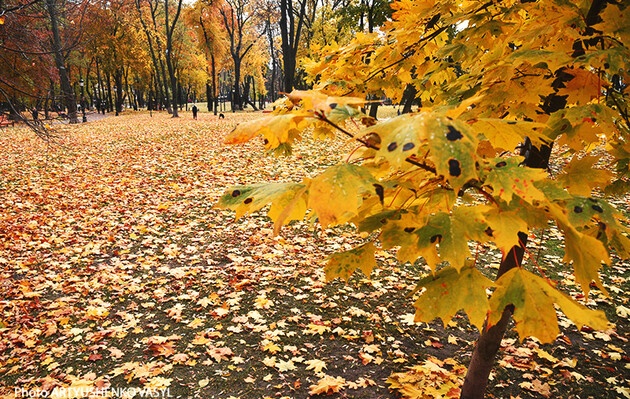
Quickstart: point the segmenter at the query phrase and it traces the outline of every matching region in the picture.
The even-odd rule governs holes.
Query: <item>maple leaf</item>
[[[467,239],[474,235],[479,226],[475,224],[476,220],[470,217],[469,209],[462,207],[455,210],[452,216],[446,213],[442,212],[437,213],[428,218],[427,224],[414,232],[418,237],[418,246],[420,249],[425,248],[431,248],[439,245],[440,260],[447,261],[457,270],[460,270],[464,266],[466,259],[470,254],[470,249],[468,248]],[[473,211],[480,212],[480,208]],[[432,262],[428,264],[433,267]],[[479,218],[484,219],[480,214]]]
[[[312,370],[316,373],[318,373],[322,372],[322,370],[327,368],[326,363],[323,361],[319,359],[311,359],[313,360],[308,360],[304,362],[309,365],[306,368],[306,370]]]
[[[324,269],[327,281],[331,281],[335,278],[339,277],[347,281],[358,267],[364,275],[369,276],[376,265],[374,254],[376,249],[372,241],[348,251],[331,254]]]
[[[543,192],[535,186],[535,182],[545,180],[548,175],[544,170],[524,167],[520,167],[523,157],[512,157],[507,159],[501,158],[497,158],[485,161],[486,167],[490,172],[486,175],[485,185],[492,187],[494,195],[509,203],[515,195],[521,198],[530,204],[536,201],[544,202],[546,198]]]
[[[326,332],[328,332],[331,330],[329,326],[321,324],[309,323],[307,327],[309,329],[305,330],[305,334],[316,335],[314,334],[322,335]]]
[[[346,380],[342,377],[333,377],[326,374],[324,377],[318,380],[317,384],[311,385],[309,388],[309,395],[319,395],[323,394],[328,395],[335,393],[339,393],[346,385]]]
[[[357,138],[362,141],[369,143],[377,149],[377,156],[385,160],[391,165],[395,167],[400,167],[405,164],[407,158],[418,153],[427,140],[426,125],[426,120],[431,115],[421,114],[406,114],[391,119],[365,129],[359,134]]]
[[[533,336],[539,339],[542,343],[551,343],[556,339],[559,330],[554,303],[558,305],[565,315],[577,325],[578,329],[585,325],[598,329],[606,328],[607,322],[604,312],[600,310],[591,310],[576,302],[565,294],[559,291],[544,279],[521,268],[516,268],[507,272],[496,281],[497,287],[490,299],[490,311],[487,325],[492,326],[500,319],[504,308],[509,305],[514,305],[514,318],[521,342],[525,337]]]
[[[330,120],[334,122],[338,122],[351,116],[359,115],[357,108],[364,105],[367,100],[355,97],[337,97],[329,96],[317,90],[294,90],[290,93],[284,95],[294,104],[301,104],[303,109],[310,112],[316,112],[323,113]]]
[[[486,292],[486,288],[493,287],[493,283],[479,272],[475,267],[467,266],[458,271],[452,267],[443,268],[432,276],[427,276],[419,282],[415,291],[419,291],[423,286],[427,290],[413,303],[416,310],[414,321],[429,322],[438,317],[442,319],[444,326],[461,308],[466,312],[471,323],[481,331],[487,313],[490,309]]]
[[[594,156],[585,156],[581,158],[573,157],[567,166],[563,169],[563,173],[557,177],[557,181],[571,193],[577,195],[590,196],[594,188],[603,187],[612,180],[613,176],[612,172],[606,170],[594,168],[595,163],[599,162],[599,158]]]
[[[160,355],[165,356],[169,356],[175,353],[175,348],[173,347],[174,343],[172,342],[166,342],[162,343],[150,343],[147,348],[155,357]]]
[[[292,371],[296,369],[297,368],[293,362],[292,360],[285,361],[283,360],[279,360],[275,365],[278,370],[278,371],[283,372]]]
[[[435,165],[437,174],[442,175],[450,184],[456,192],[467,182],[478,178],[476,165],[477,159],[476,151],[478,142],[476,135],[472,133],[469,127],[465,124],[457,120],[452,120],[437,117],[429,120],[426,127],[428,131],[428,145],[430,149],[429,157]]]
[[[324,227],[344,223],[348,221],[357,214],[359,208],[363,201],[363,195],[374,193],[374,186],[376,182],[368,170],[362,167],[350,164],[340,164],[329,168],[323,173],[313,178],[310,182],[308,193],[308,207],[313,209],[319,218],[320,224]]]
[[[230,357],[234,355],[231,349],[224,347],[217,347],[210,345],[206,350],[207,355],[219,364],[223,360],[229,360]]]
[[[546,125],[540,123],[491,118],[478,118],[468,122],[474,132],[484,136],[497,148],[508,150],[512,150],[518,147],[524,141],[525,137],[529,137],[535,145],[540,145],[541,141],[542,131]]]
[[[602,283],[599,275],[599,271],[603,263],[610,264],[610,257],[602,242],[593,237],[569,229],[565,234],[565,241],[566,249],[564,261],[568,263],[572,260],[576,280],[580,285],[584,293],[588,296],[591,282],[594,282],[599,289],[607,295],[609,294]]]
[[[564,87],[559,90],[558,94],[561,95],[566,96],[569,102],[583,105],[589,103],[592,99],[597,99],[602,95],[601,78],[597,72],[580,68],[573,69],[565,70],[566,74],[573,76],[574,77],[564,83]]]
[[[518,233],[528,231],[528,223],[519,217],[518,211],[502,211],[501,209],[493,208],[485,213],[487,223],[490,229],[488,232],[491,233],[492,240],[496,243],[497,247],[501,250],[504,257],[509,253],[512,247],[520,245],[519,240]]]
[[[271,203],[274,204],[277,210],[272,215],[280,215],[282,209],[291,204],[297,193],[301,193],[305,187],[303,184],[289,183],[273,183],[248,186],[236,186],[229,188],[219,200],[216,207],[231,209],[236,212],[235,218],[238,219],[246,213],[252,213]],[[306,210],[305,205],[300,208],[294,208],[298,214],[291,213],[284,218],[291,220],[297,220],[303,218]],[[299,209],[304,210],[300,215]],[[287,204],[284,207],[280,204]],[[283,219],[280,223],[284,223]]]
[[[296,132],[305,125],[305,119],[312,115],[307,112],[300,112],[298,113],[291,113],[283,115],[275,115],[241,123],[229,134],[225,138],[225,144],[235,144],[244,143],[259,135],[263,135],[266,141],[265,148],[272,149],[284,144],[291,144],[295,137]]]

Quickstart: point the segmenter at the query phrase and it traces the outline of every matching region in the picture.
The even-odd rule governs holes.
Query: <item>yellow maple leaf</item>
[[[313,209],[319,218],[320,224],[324,227],[344,223],[348,221],[358,213],[358,209],[363,201],[363,196],[367,193],[374,193],[374,186],[375,180],[365,168],[350,164],[340,164],[329,168],[323,173],[315,177],[311,180],[308,192],[308,207]]]
[[[340,392],[344,388],[346,384],[346,380],[342,377],[334,377],[326,375],[318,381],[317,384],[309,386],[309,394],[314,395],[318,395],[323,394],[328,395]]]
[[[519,241],[518,232],[528,232],[528,223],[518,216],[518,211],[503,211],[497,208],[493,208],[485,214],[487,223],[491,230],[491,238],[500,250],[501,250],[504,257],[508,254],[513,247],[519,245]]]
[[[292,371],[296,369],[297,368],[293,362],[292,360],[285,361],[283,360],[279,360],[276,364],[276,368],[281,372]]]
[[[307,334],[313,335],[317,334],[322,335],[326,332],[330,331],[330,327],[325,325],[320,324],[308,323],[310,324],[306,327],[309,328],[304,332]]]
[[[487,325],[492,326],[500,319],[505,307],[509,305],[514,305],[514,313],[515,327],[521,340],[529,336],[537,337],[542,343],[550,343],[555,340],[559,332],[556,312],[554,304],[558,305],[564,314],[580,328],[585,324],[597,329],[604,329],[608,326],[604,311],[588,309],[554,287],[545,279],[521,268],[514,268],[506,273],[497,280],[497,288],[490,299],[490,311]]]
[[[459,273],[454,267],[448,267],[440,270],[434,275],[426,277],[419,282],[416,291],[424,287],[426,291],[420,296],[414,304],[416,311],[414,321],[429,322],[436,318],[441,318],[445,326],[460,309],[464,309],[468,316],[471,323],[481,331],[489,308],[486,289],[493,286],[492,282],[481,274],[474,266],[463,267]]]
[[[593,156],[585,156],[581,158],[574,157],[564,169],[562,174],[557,178],[558,182],[564,186],[570,193],[575,195],[590,196],[594,187],[603,187],[610,182],[614,175],[611,171],[595,168],[594,166],[601,158]]]
[[[600,97],[602,88],[601,84],[602,78],[594,71],[581,68],[574,69],[567,69],[563,72],[574,77],[572,79],[564,83],[564,87],[559,89],[558,95],[566,95],[568,103],[583,105],[588,103],[591,101]]]
[[[319,359],[311,359],[313,360],[308,360],[303,363],[309,364],[308,365],[305,370],[312,370],[316,373],[320,373],[323,369],[327,368],[326,363],[323,361]]]
[[[258,135],[263,135],[267,141],[266,148],[275,148],[282,143],[289,143],[293,137],[290,133],[299,130],[305,126],[305,118],[311,116],[311,113],[299,112],[265,117],[250,121],[241,123],[229,134],[224,139],[225,144],[237,144],[244,143],[251,140]]]
[[[327,281],[331,281],[335,278],[339,277],[347,281],[358,267],[365,275],[369,277],[373,269],[376,265],[374,254],[376,249],[372,241],[348,251],[332,254],[329,258],[327,263],[324,269]]]

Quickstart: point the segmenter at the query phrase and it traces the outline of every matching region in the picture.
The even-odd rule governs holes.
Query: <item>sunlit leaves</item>
[[[289,144],[293,143],[300,130],[306,126],[304,119],[312,115],[308,113],[300,113],[292,114],[277,115],[271,116],[258,120],[240,123],[225,139],[225,144],[235,144],[244,143],[259,135],[263,135],[265,142],[266,149],[274,149],[283,144]]]
[[[440,360],[432,356],[428,356],[430,357],[421,364],[411,367],[406,371],[393,373],[387,380],[390,388],[402,394],[404,398],[459,398],[461,392],[460,387],[462,379],[466,372],[466,368],[453,359]]]
[[[608,323],[602,310],[591,310],[579,304],[565,294],[559,291],[546,280],[532,273],[520,268],[515,268],[506,273],[496,282],[497,287],[490,299],[491,312],[488,321],[490,326],[494,325],[501,317],[504,308],[509,305],[514,305],[514,319],[516,323],[515,327],[521,340],[529,336],[534,336],[544,343],[553,342],[557,337],[559,330],[554,303],[580,328],[584,325],[599,329],[604,329]]]
[[[310,181],[307,206],[315,211],[322,226],[326,226],[344,223],[348,221],[357,214],[357,210],[363,201],[363,196],[373,192],[375,180],[365,168],[349,164],[341,164],[329,168],[323,173],[315,177]]]
[[[481,331],[489,308],[486,288],[492,287],[493,283],[474,267],[463,267],[459,272],[453,267],[443,268],[433,276],[429,276],[419,281],[417,289],[426,288],[414,304],[416,310],[415,317],[416,321],[429,322],[436,318],[441,318],[445,326],[459,310],[463,309],[468,316],[471,323]]]

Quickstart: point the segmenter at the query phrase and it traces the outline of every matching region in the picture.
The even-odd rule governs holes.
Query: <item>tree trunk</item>
[[[58,12],[59,11],[55,0],[47,0],[46,4],[50,19],[52,38],[52,52],[54,56],[56,66],[59,73],[61,90],[64,106],[66,107],[69,120],[69,122],[74,124],[79,123],[77,115],[77,104],[75,96],[71,86],[69,74],[65,66],[65,59],[63,53],[63,47],[59,30]]]
[[[242,110],[242,105],[240,87],[240,82],[241,64],[240,59],[237,55],[234,59],[234,83],[232,97],[232,102],[233,106],[232,108],[232,112],[235,112],[235,110]]]
[[[404,91],[403,96],[401,101],[403,105],[403,114],[412,112],[412,106],[417,94],[417,88],[412,84],[408,84]]]

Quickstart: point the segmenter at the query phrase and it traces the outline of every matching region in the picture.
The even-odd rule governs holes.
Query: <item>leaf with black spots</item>
[[[324,269],[327,282],[339,277],[347,281],[356,269],[360,269],[364,275],[369,277],[376,264],[374,256],[376,249],[371,241],[351,250],[334,254],[329,257]]]

